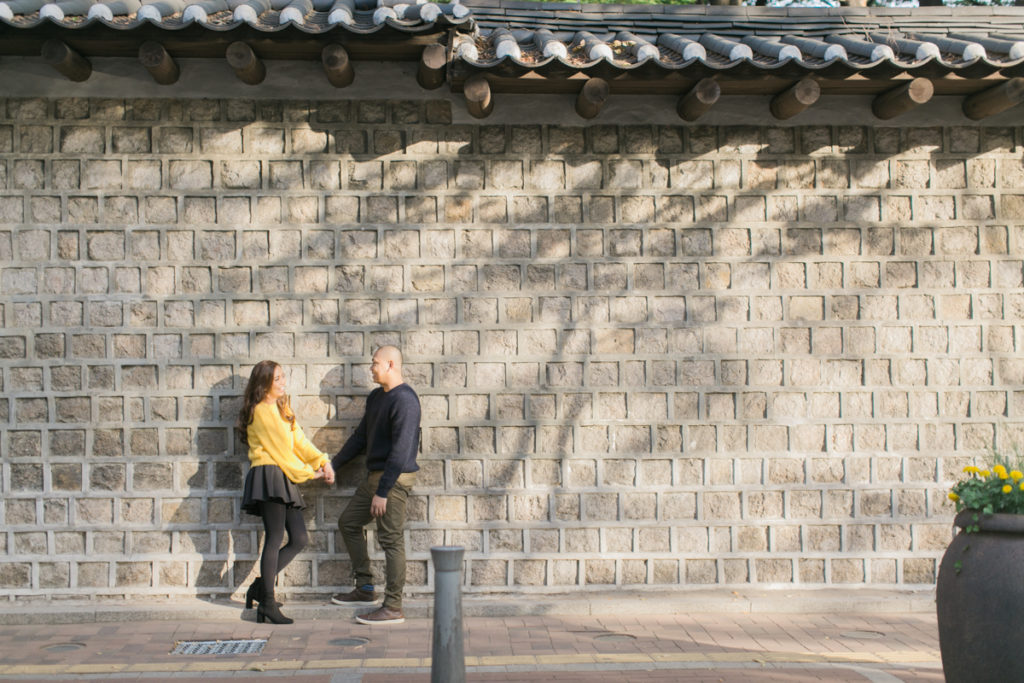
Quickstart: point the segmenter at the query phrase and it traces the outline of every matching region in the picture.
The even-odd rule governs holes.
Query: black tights
[[[308,535],[301,510],[275,501],[260,501],[260,511],[265,531],[264,546],[260,562],[260,569],[264,589],[269,596],[273,596],[276,576],[308,543]],[[286,530],[288,537],[288,544],[281,548]]]

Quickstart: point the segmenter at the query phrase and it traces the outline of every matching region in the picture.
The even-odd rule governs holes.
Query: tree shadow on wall
[[[255,535],[239,507],[243,468],[236,455],[239,444],[234,433],[234,426],[240,404],[240,391],[246,379],[226,371],[229,365],[200,364],[192,385],[203,386],[209,391],[199,406],[182,398],[180,416],[194,420],[190,442],[196,462],[178,464],[180,476],[187,476],[188,497],[165,523],[177,526],[172,535],[172,552],[186,557],[198,555],[198,560],[187,560],[186,585],[193,586],[198,599],[219,603],[229,597],[235,589],[234,576],[247,574],[252,566],[234,562],[236,555],[250,552],[255,542]]]

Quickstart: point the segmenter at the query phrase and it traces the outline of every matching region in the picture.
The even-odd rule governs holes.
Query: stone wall
[[[454,125],[449,102],[315,102],[56,99],[0,99],[0,486],[0,593],[11,599],[229,593],[245,582],[259,554],[259,521],[238,511],[246,458],[231,429],[250,364],[267,357],[285,364],[299,419],[322,450],[335,451],[362,412],[371,350],[383,342],[401,345],[424,409],[422,468],[409,526],[411,592],[430,590],[429,546],[445,543],[467,547],[466,591],[559,591],[613,586],[930,584],[951,531],[947,484],[972,457],[1018,441],[1023,423],[1024,143],[1014,128],[735,127],[614,125]],[[289,593],[325,594],[349,583],[347,560],[334,523],[360,473],[356,464],[341,472],[342,487],[306,486],[312,543],[282,577]]]

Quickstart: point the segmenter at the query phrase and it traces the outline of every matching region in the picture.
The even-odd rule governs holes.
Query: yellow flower
[[[987,470],[982,470],[980,473],[981,476],[986,478],[990,476],[991,475],[991,471]]]
[[[978,467],[970,465],[963,468],[963,472],[971,474],[976,474],[980,471]]]
[[[1024,473],[1018,470],[1014,470],[1010,472],[1010,476],[1014,481],[1018,481],[1024,478]]]
[[[949,494],[948,492],[948,498],[953,501],[957,501],[961,498],[954,492],[950,492]],[[1024,490],[1024,484],[1022,484],[1022,490]]]
[[[994,472],[995,472],[1000,475],[1006,473],[1006,467],[1000,464],[997,464],[992,468]]]
[[[1024,482],[1022,482],[1019,486],[1020,490],[1023,491],[1024,491]]]
[[[1000,479],[1003,480],[1008,479],[1009,477],[1008,473],[1004,470],[1001,472],[997,473]]]
[[[1010,493],[1012,489],[1011,485],[1007,484],[1002,487],[1002,492],[1005,494]]]

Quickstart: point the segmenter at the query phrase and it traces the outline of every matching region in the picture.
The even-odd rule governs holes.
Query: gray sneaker
[[[376,610],[355,616],[356,621],[362,624],[370,625],[381,624],[400,624],[405,622],[404,615],[400,610],[395,610],[383,607]]]
[[[331,602],[338,605],[361,604],[371,604],[375,603],[379,596],[375,591],[369,592],[356,588],[348,593],[342,593],[336,594],[331,597]]]

